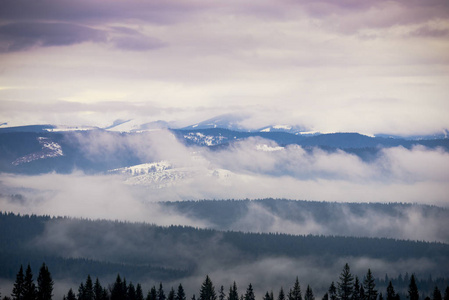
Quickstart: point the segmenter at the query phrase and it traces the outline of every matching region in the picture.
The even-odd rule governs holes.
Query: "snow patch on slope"
[[[39,143],[42,147],[41,151],[29,154],[25,156],[19,158],[11,163],[16,166],[21,164],[28,163],[32,161],[54,157],[62,156],[64,155],[61,146],[57,143],[46,137],[38,137],[37,139]]]
[[[172,164],[166,161],[160,161],[162,162],[151,163],[141,164],[133,166],[115,169],[108,171],[111,173],[128,175],[135,176],[147,174],[155,172],[161,172],[165,170],[168,170],[173,168]]]
[[[198,132],[191,132],[185,135],[184,134],[184,139],[188,140],[198,145],[207,146],[212,146],[222,144],[223,142],[228,140],[228,138],[220,135],[217,136],[213,135],[206,135],[202,133]]]
[[[190,168],[176,168],[172,163],[165,161],[160,161],[160,162],[141,164],[133,166],[110,170],[109,173],[116,174],[121,174],[125,175],[125,183],[132,185],[143,185],[150,186],[154,188],[162,188],[170,186],[177,182],[181,181],[187,178],[191,178],[195,172]]]
[[[296,126],[286,125],[278,124],[280,125],[273,125],[266,127],[264,127],[256,131],[263,132],[282,132],[294,134],[301,134],[299,133],[303,132],[304,128]]]
[[[52,128],[46,128],[45,130],[49,132],[62,132],[81,131],[86,131],[98,129],[98,127],[88,126],[67,126],[59,125]]]
[[[125,176],[124,183],[132,185],[138,185],[145,186],[156,189],[160,189],[169,187],[178,184],[187,180],[192,180],[204,178],[211,178],[219,181],[224,182],[233,176],[233,172],[223,169],[209,169],[201,166],[177,167],[173,164],[167,161],[162,161],[158,162],[142,164],[133,166],[115,169],[109,171],[110,174],[120,174]]]

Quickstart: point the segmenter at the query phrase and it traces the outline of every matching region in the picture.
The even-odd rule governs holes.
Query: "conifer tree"
[[[80,300],[85,300],[85,290],[84,283],[81,283],[78,289],[78,295],[77,299]]]
[[[285,300],[285,294],[283,290],[283,287],[281,287],[279,293],[277,300]]]
[[[66,300],[76,300],[76,298],[75,294],[71,288],[70,288],[67,295]]]
[[[382,293],[379,293],[379,295],[378,300],[384,300],[383,297]]]
[[[329,298],[328,293],[325,293],[322,298],[322,300],[329,300]]]
[[[156,288],[157,287],[153,286],[148,293],[146,300],[157,300],[157,293]]]
[[[229,293],[227,299],[228,300],[239,300],[239,298],[237,288],[236,282],[234,280],[233,285],[230,286]]]
[[[224,287],[225,286],[221,285],[218,296],[218,300],[225,300],[226,298],[226,296],[224,292]]]
[[[442,300],[442,296],[440,291],[437,286],[435,286],[433,294],[433,299],[431,300]]]
[[[337,290],[333,281],[332,282],[328,290],[329,298],[331,300],[337,300]]]
[[[346,263],[339,278],[340,280],[338,283],[338,296],[340,300],[350,300],[353,292],[353,281],[354,279],[352,274],[351,274],[349,265]]]
[[[360,299],[363,299],[361,300],[365,299],[365,291],[363,287],[363,284],[360,288]]]
[[[376,289],[375,288],[375,283],[374,278],[372,274],[370,269],[368,269],[368,271],[363,283],[364,287],[365,296],[364,299],[367,300],[376,300],[377,298],[378,293]]]
[[[155,299],[160,300],[164,300],[166,299],[165,292],[164,292],[162,283],[160,283],[159,288],[157,292],[157,298]]]
[[[415,277],[413,273],[412,276],[410,278],[410,282],[408,291],[409,299],[410,300],[419,300],[419,293],[418,288],[415,281]]]
[[[144,300],[142,288],[139,282],[136,286],[136,300]]]
[[[168,295],[167,300],[175,300],[175,292],[173,288],[174,287],[172,287]]]
[[[24,291],[23,296],[23,300],[35,300],[36,298],[36,285],[35,287],[32,271],[30,265],[28,264],[25,274],[23,290]]]
[[[128,291],[127,299],[130,300],[136,300],[136,291],[135,287],[132,282],[130,282],[127,289]]]
[[[24,295],[24,279],[23,266],[21,265],[19,270],[16,276],[16,281],[15,281],[11,296],[13,300],[22,300]]]
[[[391,281],[390,281],[387,287],[387,293],[386,300],[396,300],[396,293],[393,286]]]
[[[102,299],[103,300],[110,300],[110,296],[108,290],[109,289],[103,288]]]
[[[90,275],[88,275],[84,286],[84,300],[94,300],[94,296],[93,283],[91,278]]]
[[[293,289],[292,289],[290,294],[289,292],[289,300],[302,300],[302,295],[298,277],[296,277],[296,278]]]
[[[128,300],[128,286],[126,280],[126,278],[124,278],[122,284],[121,292],[122,298],[122,300]]]
[[[354,283],[353,292],[351,299],[354,300],[363,300],[360,296],[360,283],[358,278],[356,275]]]
[[[304,300],[315,300],[315,298],[312,290],[310,286],[308,284],[305,295]]]
[[[37,299],[40,300],[51,300],[53,295],[52,293],[53,291],[53,287],[54,283],[53,281],[50,273],[47,266],[43,263],[40,269],[37,281],[38,285],[37,290]]]
[[[179,284],[177,291],[176,298],[176,300],[186,300],[186,297],[184,289],[182,285],[183,284]]]
[[[246,291],[244,298],[244,300],[255,300],[255,295],[253,289],[252,284],[250,283]]]
[[[269,293],[268,290],[263,298],[263,300],[274,300],[272,299],[271,298]]]
[[[117,274],[116,280],[112,288],[111,293],[111,300],[121,300],[125,299],[123,292],[123,283],[119,274]]]
[[[97,277],[93,287],[94,299],[95,300],[104,300],[102,299],[103,295],[103,289],[99,281],[98,277]]]
[[[205,280],[202,285],[200,291],[199,300],[216,300],[217,298],[215,290],[212,282],[208,275],[207,275]]]

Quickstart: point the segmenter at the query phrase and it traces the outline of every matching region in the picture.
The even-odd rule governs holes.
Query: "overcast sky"
[[[322,132],[355,131],[364,133],[425,134],[437,132],[449,127],[449,2],[442,0],[361,1],[357,0],[248,1],[244,0],[215,1],[195,0],[131,1],[49,0],[37,1],[5,0],[0,2],[0,124],[8,122],[7,126],[48,123],[64,125],[90,125],[107,126],[117,119],[136,119],[146,123],[162,119],[183,126],[225,113],[244,113],[248,118],[241,123],[250,129],[272,124],[291,124]]]

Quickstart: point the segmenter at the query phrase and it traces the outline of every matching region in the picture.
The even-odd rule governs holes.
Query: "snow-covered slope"
[[[148,120],[142,119],[130,119],[128,120],[115,120],[112,125],[105,127],[104,129],[109,131],[128,132],[138,132],[156,130],[162,129],[166,129],[170,127],[170,124],[167,122],[159,120],[158,121],[148,122]]]
[[[229,138],[224,136],[218,135],[206,135],[200,132],[189,132],[183,135],[183,136],[185,140],[201,146],[213,146],[225,143],[229,140]]]
[[[31,153],[27,155],[20,157],[11,163],[16,166],[36,160],[49,158],[54,157],[62,156],[64,155],[61,147],[58,143],[54,142],[49,138],[45,137],[38,137],[37,139],[39,143],[42,147],[42,151]]]
[[[319,132],[313,132],[307,131],[303,128],[298,126],[284,125],[273,125],[265,127],[264,127],[256,131],[261,132],[284,132],[298,135],[299,134],[316,134]]]
[[[159,162],[149,163],[143,164],[111,170],[108,172],[111,174],[121,174],[125,176],[125,183],[132,185],[141,185],[159,189],[171,186],[182,182],[185,180],[199,178],[203,177],[214,178],[218,180],[225,180],[234,174],[231,171],[217,168],[213,169],[209,169],[205,167],[197,166],[188,166],[176,167],[175,165],[167,161],[161,161]]]

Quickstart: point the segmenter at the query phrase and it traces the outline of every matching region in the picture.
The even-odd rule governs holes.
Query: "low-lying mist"
[[[71,174],[51,173],[31,176],[0,173],[0,210],[21,213],[79,217],[95,219],[112,219],[147,222],[162,225],[178,224],[200,227],[212,227],[212,223],[160,205],[157,202],[208,199],[248,199],[277,198],[340,202],[370,203],[374,202],[387,203],[391,202],[424,204],[448,207],[449,177],[449,154],[441,149],[429,149],[421,146],[410,149],[400,147],[380,149],[376,158],[367,161],[341,150],[327,151],[317,148],[307,150],[295,145],[281,147],[273,142],[259,138],[252,138],[234,143],[220,150],[196,147],[187,147],[180,142],[168,131],[158,131],[137,135],[123,135],[104,132],[94,132],[87,134],[72,134],[71,138],[83,149],[84,154],[92,160],[110,158],[122,148],[128,149],[145,162],[169,161],[173,166],[170,173],[164,170],[151,178],[109,173],[87,174],[75,169]],[[368,211],[362,215],[352,214],[341,210],[341,223],[328,226],[304,212],[302,223],[285,219],[254,203],[243,217],[227,229],[250,231],[347,235],[382,236],[398,238],[448,242],[448,236],[438,229],[447,227],[447,220],[426,214],[418,207],[409,208],[400,219]],[[188,176],[175,176],[178,169]]]

